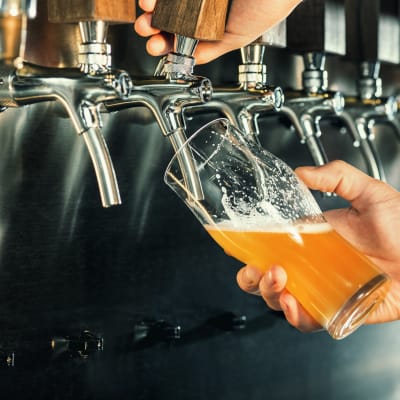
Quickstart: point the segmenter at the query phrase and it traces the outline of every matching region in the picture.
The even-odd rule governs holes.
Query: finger
[[[282,309],[280,302],[280,297],[284,290],[287,280],[287,276],[285,271],[282,267],[276,266],[272,266],[268,272],[264,275],[259,284],[260,293],[267,304],[271,309],[278,311]]]
[[[372,203],[384,201],[386,193],[388,199],[395,195],[396,191],[388,185],[371,177],[353,166],[343,161],[337,160],[328,163],[322,166],[314,167],[300,167],[296,169],[296,173],[310,189],[314,189],[326,192],[334,192],[346,200],[350,201],[355,209],[368,208]]]
[[[225,40],[221,41],[203,41],[199,43],[194,54],[196,60],[196,64],[205,64],[216,59],[217,58],[237,48],[237,44],[231,44],[226,38],[227,35],[225,35]]]
[[[143,14],[137,18],[134,25],[135,30],[137,34],[143,37],[146,37],[157,34],[161,31],[160,30],[152,27],[151,24],[151,14]]]
[[[302,332],[310,332],[322,329],[321,328],[320,324],[315,321],[304,309],[298,302],[289,292],[286,291],[281,294],[280,300],[280,306],[284,313],[285,317],[289,323],[294,327]]]
[[[259,283],[263,275],[260,271],[253,267],[249,266],[245,266],[239,270],[236,277],[239,287],[246,292],[251,294],[260,295],[259,287]]]
[[[154,9],[156,2],[156,0],[139,0],[138,4],[140,8],[144,11],[148,12],[152,12]]]
[[[153,56],[158,56],[163,55],[173,50],[173,45],[171,41],[163,34],[157,34],[155,35],[154,35],[148,40],[146,45],[146,49],[149,54]]]

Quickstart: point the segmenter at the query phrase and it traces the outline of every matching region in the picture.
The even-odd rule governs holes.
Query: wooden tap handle
[[[111,23],[131,23],[135,21],[136,14],[135,1],[131,0],[48,0],[48,16],[50,22],[61,23],[75,23],[85,21],[94,21],[99,20]]]
[[[157,0],[152,20],[152,26],[163,31],[200,40],[221,40],[224,33],[226,17],[228,4],[228,0]]]

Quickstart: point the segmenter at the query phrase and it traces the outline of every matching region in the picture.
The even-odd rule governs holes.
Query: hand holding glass
[[[328,224],[312,194],[285,163],[255,143],[247,139],[225,119],[219,119],[208,124],[192,135],[171,160],[165,174],[165,181],[186,204],[217,243],[230,255],[245,263],[265,271],[274,264],[282,265],[288,273],[287,290],[297,299],[313,318],[325,328],[333,338],[340,339],[350,334],[362,324],[369,314],[384,297],[390,284],[390,279],[369,260],[344,239]]]

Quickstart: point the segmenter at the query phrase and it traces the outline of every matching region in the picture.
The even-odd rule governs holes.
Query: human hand
[[[351,206],[347,208],[327,211],[324,215],[333,228],[388,275],[392,278],[392,285],[384,301],[371,313],[366,322],[370,324],[386,322],[400,319],[400,245],[398,236],[400,231],[400,193],[386,183],[374,179],[352,166],[342,161],[334,161],[319,167],[301,167],[296,169],[297,174],[309,188],[326,192],[333,192],[350,202]],[[260,294],[271,309],[283,311],[288,322],[301,331],[308,332],[321,328],[318,324],[302,307],[297,301],[285,288],[287,277],[284,268],[280,266],[272,266],[264,275],[252,266],[245,266],[237,273],[237,282],[244,291],[255,294]]]
[[[247,45],[256,39],[277,23],[287,17],[290,13],[302,0],[233,0],[227,20],[224,36],[222,40],[209,42],[205,41],[200,41],[196,49],[195,56],[197,64],[203,64],[213,60],[226,53]],[[163,33],[151,26],[152,11],[154,10],[156,0],[139,0],[139,6],[146,12],[139,16],[135,23],[135,30],[141,36],[146,37],[150,37],[147,42],[146,49],[149,54],[155,56],[159,56],[167,53],[172,50],[173,45],[171,35]]]

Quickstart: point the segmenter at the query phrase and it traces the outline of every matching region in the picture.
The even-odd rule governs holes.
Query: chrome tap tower
[[[192,133],[216,117],[227,117],[247,134],[294,168],[300,165],[320,164],[339,157],[400,189],[399,161],[400,141],[393,127],[397,120],[396,103],[400,79],[399,61],[386,61],[381,53],[356,58],[350,46],[342,46],[345,39],[359,42],[367,30],[371,35],[365,46],[366,51],[389,41],[395,50],[394,27],[399,25],[397,1],[362,0],[349,12],[350,0],[306,0],[296,9],[297,13],[247,47],[230,53],[206,65],[196,65],[196,46],[199,40],[220,40],[230,3],[213,0],[158,1],[154,24],[175,39],[175,47],[165,58],[151,57],[145,52],[145,39],[135,34],[132,24],[141,12],[137,2],[121,0],[40,0],[36,2],[0,1],[0,107],[0,399],[34,400],[185,399],[273,399],[342,400],[391,399],[398,398],[400,366],[398,354],[399,323],[365,327],[338,344],[323,333],[303,334],[290,327],[279,313],[268,310],[261,298],[241,292],[236,283],[236,273],[242,265],[221,250],[163,182],[164,171],[173,154]],[[337,196],[315,196],[324,210],[348,205]],[[380,119],[373,115],[374,124],[361,121],[372,113],[382,112]],[[187,175],[188,184],[197,185],[196,175]],[[357,17],[360,21],[346,26],[345,19]],[[378,28],[382,21],[390,22],[391,29]],[[308,42],[293,44],[293,38],[308,38]],[[370,129],[363,137],[359,126]],[[190,153],[181,162],[190,164]]]

